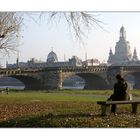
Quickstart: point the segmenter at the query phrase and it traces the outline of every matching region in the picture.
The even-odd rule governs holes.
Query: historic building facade
[[[68,61],[58,61],[58,58],[55,52],[52,50],[48,55],[46,61],[46,62],[41,61],[34,58],[32,58],[26,62],[19,62],[19,58],[18,57],[15,64],[8,64],[8,63],[7,61],[6,68],[36,68],[51,67],[58,67],[63,66],[61,67],[65,66],[70,67],[68,66],[76,67],[85,66],[86,63],[86,66],[96,65],[100,65],[98,64],[100,63],[98,59],[91,59],[84,61],[83,61],[79,58],[76,56],[72,56],[72,58],[69,58]]]
[[[134,51],[132,55],[130,44],[129,41],[126,40],[126,32],[124,27],[122,26],[120,29],[120,35],[119,40],[120,41],[116,42],[115,51],[114,55],[111,48],[110,50],[108,59],[107,63],[108,61],[108,64],[113,65],[139,65],[140,63],[138,59],[136,48],[135,47]]]
[[[48,55],[47,59],[46,64],[48,67],[52,67],[67,66],[82,66],[82,60],[76,56],[71,56],[73,57],[68,59],[70,60],[66,61],[58,61],[58,58],[55,52],[51,51]]]

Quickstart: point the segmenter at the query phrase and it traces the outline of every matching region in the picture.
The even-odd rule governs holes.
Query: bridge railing
[[[53,67],[37,68],[16,68],[12,69],[2,68],[0,70],[0,74],[10,75],[12,74],[16,74],[31,73],[39,72],[48,71],[56,71],[71,72],[75,72],[79,71],[84,72],[94,72],[92,71],[97,72],[111,70],[111,69],[114,70],[112,69],[130,70],[128,71],[133,70],[140,70],[140,66],[84,66],[76,67],[68,66],[70,67],[66,66],[63,66],[59,67]]]

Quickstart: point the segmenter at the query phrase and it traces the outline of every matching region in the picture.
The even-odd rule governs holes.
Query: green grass
[[[51,101],[55,102],[60,101],[69,101],[90,102],[94,102],[98,100],[104,100],[107,98],[103,96],[98,97],[92,96],[96,93],[92,92],[92,94],[89,94],[88,91],[83,91],[85,92],[79,91],[48,91],[23,91],[13,92],[13,91],[8,94],[9,95],[5,94],[0,94],[0,103],[22,103],[39,102],[46,102]],[[98,94],[97,91],[96,94]]]
[[[4,93],[0,93],[0,127],[57,127],[85,127],[90,127],[95,128],[99,127],[99,128],[103,127],[107,128],[108,127],[140,127],[140,110],[138,107],[138,115],[131,114],[131,109],[130,105],[122,105],[118,106],[117,111],[118,115],[116,116],[113,115],[104,117],[100,116],[101,111],[99,105],[97,105],[96,101],[101,100],[106,100],[109,95],[113,92],[110,90],[101,91],[95,90],[53,90],[51,91],[11,91],[8,95]],[[130,92],[135,96],[140,96],[139,90],[135,90]]]

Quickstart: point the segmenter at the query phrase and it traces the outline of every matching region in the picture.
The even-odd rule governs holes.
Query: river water
[[[9,88],[11,89],[22,90],[26,87],[24,86],[0,86],[0,89],[4,89],[8,87]],[[63,89],[83,89],[85,87],[83,86],[64,86]]]
[[[8,88],[13,89],[22,90],[26,87],[22,86],[0,86],[0,89],[4,89],[8,87]]]
[[[85,87],[83,86],[64,86],[63,89],[83,89]]]

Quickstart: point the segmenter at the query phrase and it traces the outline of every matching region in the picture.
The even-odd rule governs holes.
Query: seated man
[[[116,75],[117,83],[115,83],[114,88],[114,92],[113,93],[108,100],[109,102],[109,100],[116,101],[125,100],[129,100],[130,99],[128,91],[129,91],[128,84],[121,76],[122,75],[118,74]],[[116,111],[116,105],[112,105],[111,109],[111,113],[115,113]]]

